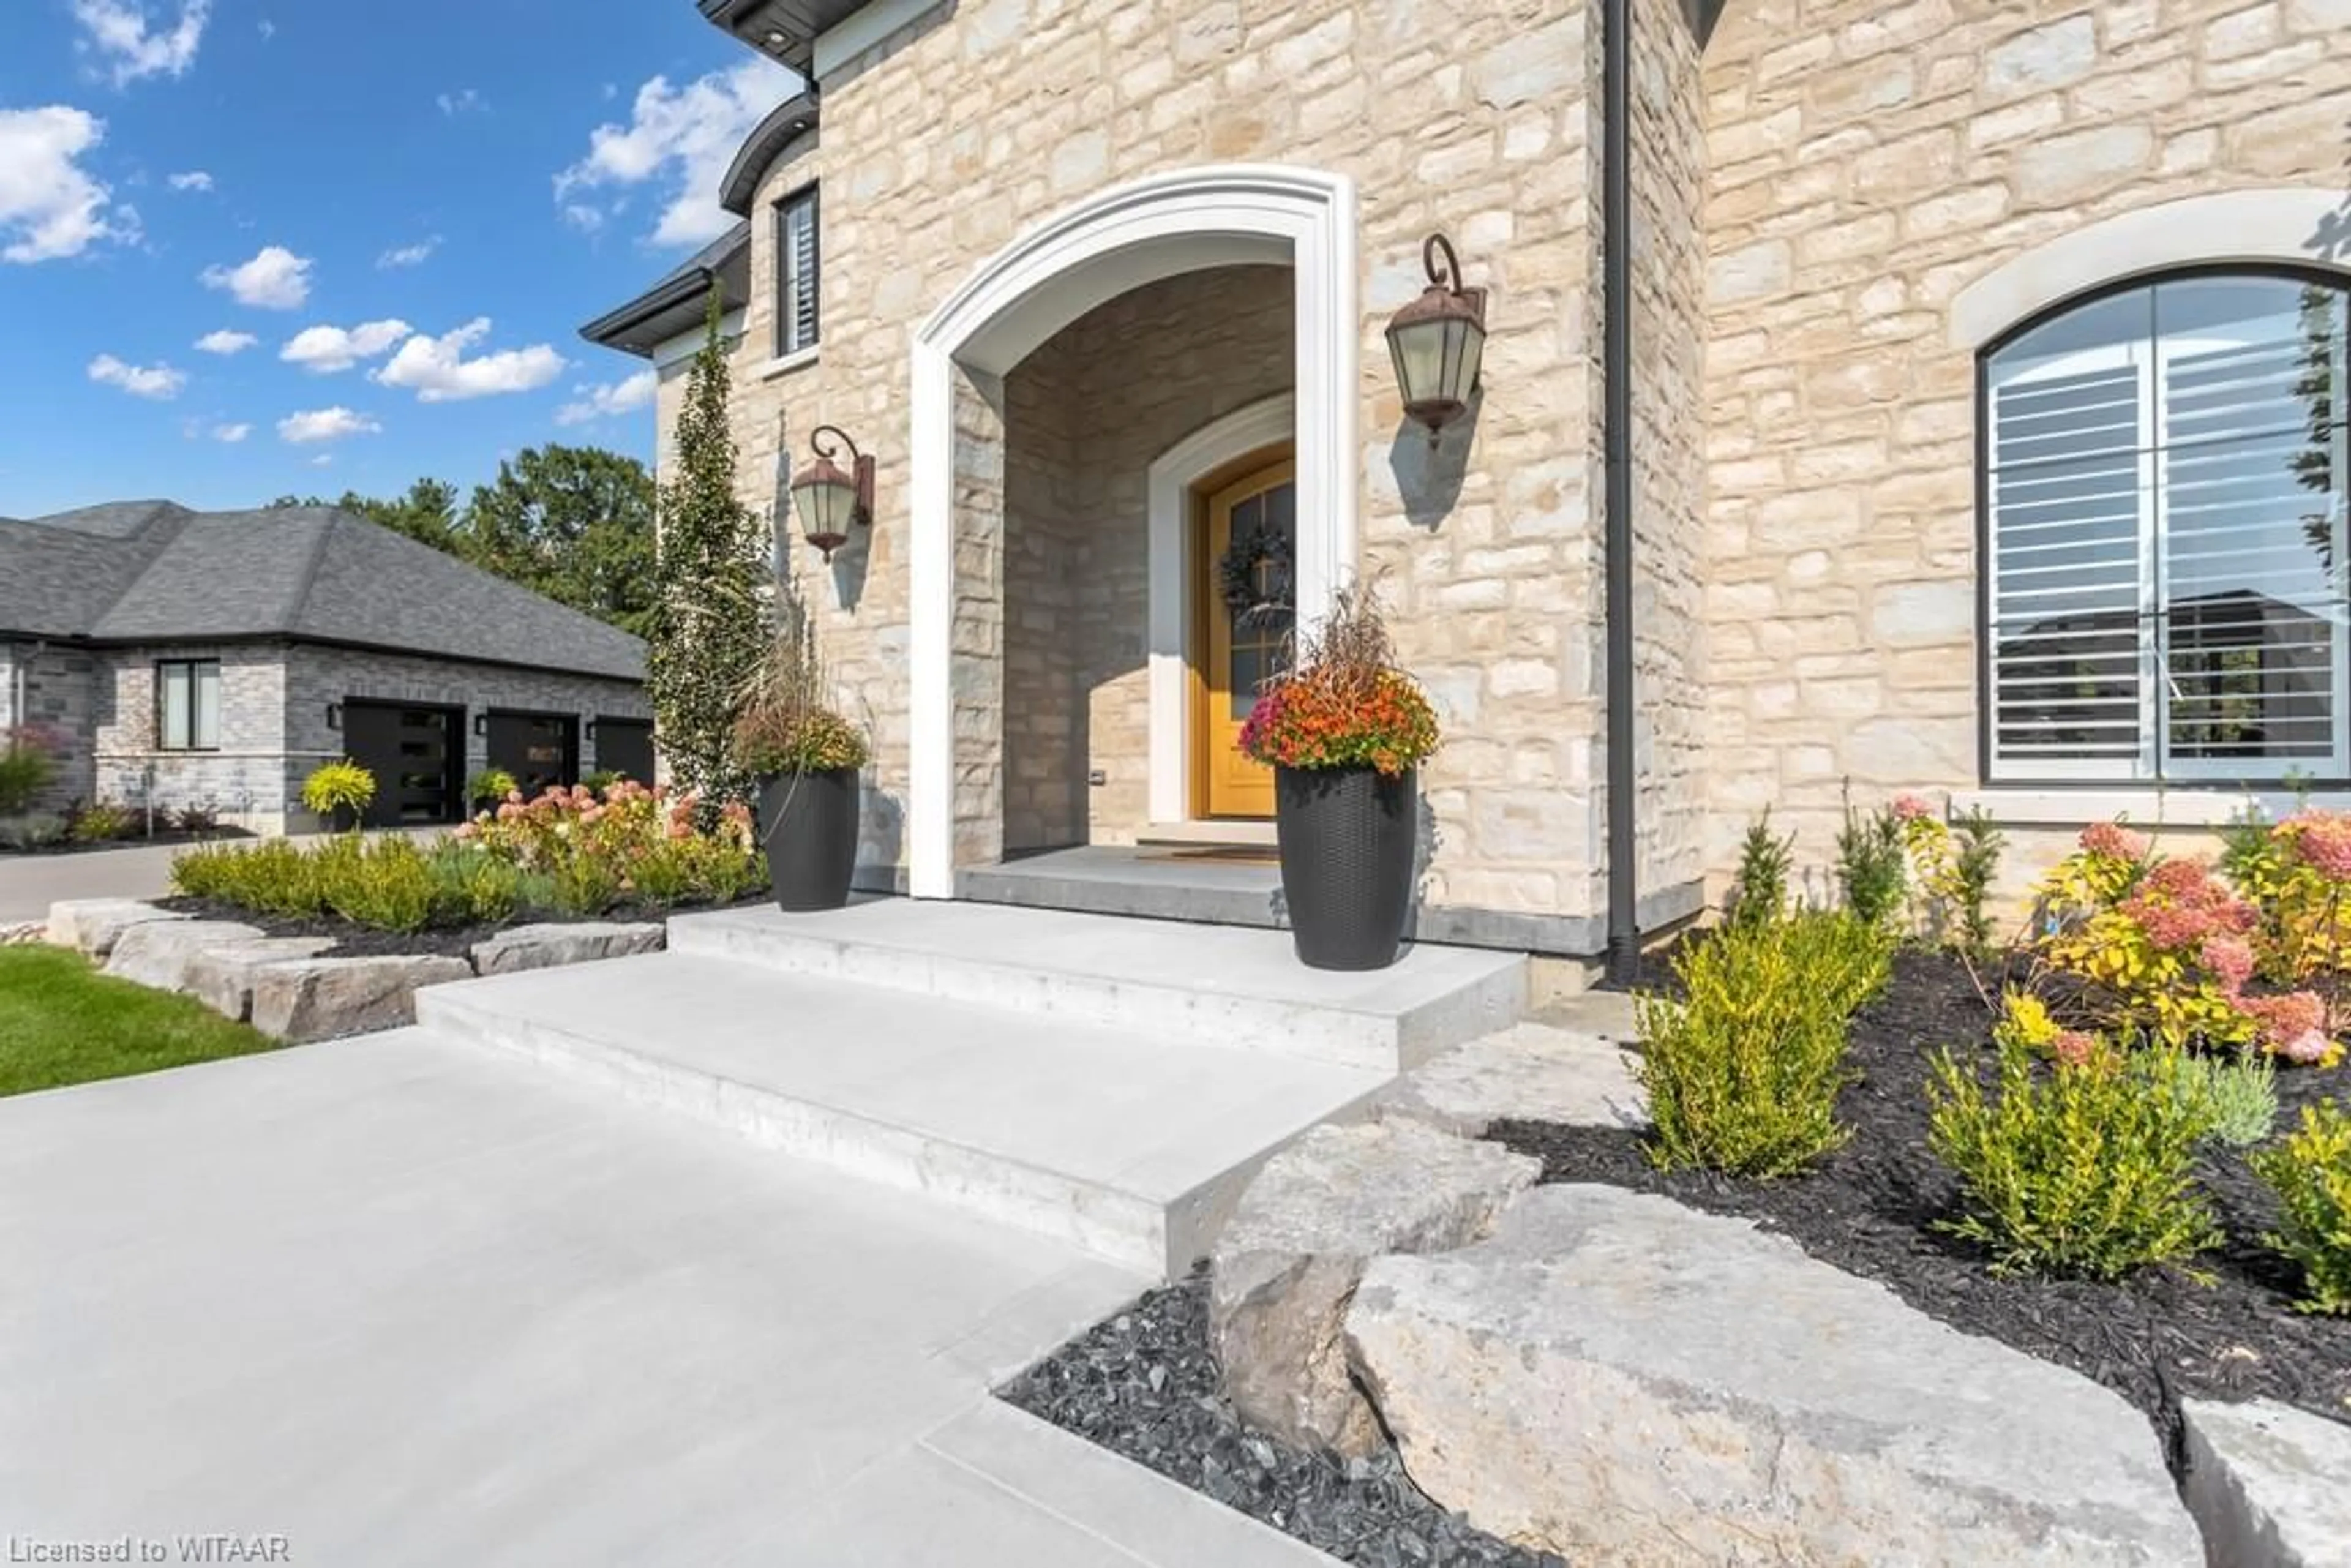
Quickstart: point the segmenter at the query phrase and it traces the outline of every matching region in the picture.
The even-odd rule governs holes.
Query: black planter
[[[847,903],[855,865],[860,820],[860,773],[855,768],[774,776],[762,780],[759,806],[761,835],[777,904],[788,913],[840,909]]]
[[[1416,771],[1391,778],[1366,768],[1276,768],[1276,824],[1284,892],[1297,955],[1307,967],[1336,970],[1373,970],[1389,966],[1397,959],[1410,913],[1417,831]]]
[[[347,833],[354,831],[360,826],[360,815],[355,808],[339,805],[330,811],[318,814],[321,830],[332,833]]]

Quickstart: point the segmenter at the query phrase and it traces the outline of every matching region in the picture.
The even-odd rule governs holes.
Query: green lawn
[[[191,998],[99,975],[78,954],[51,946],[0,946],[0,1097],[271,1050],[278,1043],[243,1024],[228,1021]]]

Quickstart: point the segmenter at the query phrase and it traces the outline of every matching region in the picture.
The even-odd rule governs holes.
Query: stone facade
[[[97,658],[88,650],[46,643],[0,644],[0,734],[21,726],[38,726],[64,747],[53,780],[31,804],[36,814],[58,810],[73,800],[92,799],[96,791],[96,768],[88,738],[97,688]]]
[[[2096,221],[2181,198],[2262,186],[2302,185],[2342,194],[2351,99],[2351,10],[2339,0],[2112,0],[2100,4],[1761,0],[1729,7],[1705,53],[1708,293],[1705,601],[1710,866],[1726,872],[1747,820],[1767,805],[1813,863],[1831,855],[1844,780],[1870,802],[1896,789],[1973,793],[1978,784],[1976,356],[1949,335],[1953,297],[1998,267]],[[2061,849],[2069,825],[2123,803],[2141,821],[2210,814],[2105,791],[2079,804],[1988,789],[1981,798],[2013,822],[2011,866],[2019,873]]]
[[[1435,695],[1448,739],[1423,776],[1432,845],[1424,898],[1469,928],[1553,952],[1595,947],[1605,888],[1601,16],[1599,0],[1535,0],[1479,12],[1413,0],[1132,4],[1124,0],[992,0],[929,9],[824,73],[822,127],[783,150],[757,196],[749,299],[732,355],[745,499],[767,512],[816,423],[846,427],[879,459],[875,524],[827,570],[789,539],[782,556],[812,604],[841,693],[875,736],[865,859],[901,869],[910,770],[910,354],[922,326],[1005,247],[1113,186],[1217,163],[1280,163],[1347,176],[1355,193],[1359,572],[1379,581],[1403,660]],[[1719,888],[1748,821],[1769,805],[1820,878],[1847,787],[1866,804],[1901,789],[1995,800],[2023,871],[2106,805],[1982,791],[1977,747],[1975,348],[1954,342],[1950,304],[1973,281],[2090,224],[2181,197],[2272,185],[2342,190],[2351,40],[2346,0],[1734,0],[1702,43],[1679,0],[1635,0],[1632,95],[1635,727],[1639,875],[1651,922],[1689,911],[1700,884]],[[1151,456],[1217,411],[1186,387],[1184,298],[1217,287],[1208,276],[1145,285],[1067,328],[1003,377],[965,374],[956,402],[955,816],[959,866],[1053,843],[1128,838],[1147,815],[1134,517]],[[1420,242],[1442,229],[1490,297],[1483,392],[1473,415],[1435,444],[1403,421],[1381,330],[1421,285]],[[774,360],[775,203],[815,181],[823,183],[823,340],[815,353]],[[1280,370],[1228,352],[1198,381],[1234,398]],[[683,382],[671,365],[660,401],[666,450]]]

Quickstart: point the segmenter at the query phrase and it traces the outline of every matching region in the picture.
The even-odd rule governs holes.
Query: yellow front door
[[[1219,488],[1207,497],[1203,538],[1205,632],[1201,674],[1203,721],[1199,727],[1206,816],[1228,818],[1267,818],[1274,813],[1272,769],[1249,758],[1238,750],[1238,736],[1264,682],[1282,666],[1290,653],[1296,533],[1294,460],[1283,459]],[[1243,580],[1255,598],[1243,604]]]

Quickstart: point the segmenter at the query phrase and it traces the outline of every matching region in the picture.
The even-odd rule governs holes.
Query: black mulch
[[[1131,1309],[1078,1336],[998,1391],[1008,1402],[1346,1561],[1368,1568],[1557,1568],[1564,1560],[1508,1545],[1445,1512],[1411,1484],[1392,1451],[1353,1462],[1290,1447],[1241,1424],[1219,1391],[1217,1364],[1209,1345],[1207,1277],[1197,1270],[1181,1283],[1149,1292]]]
[[[531,912],[503,922],[400,933],[366,926],[336,916],[292,917],[256,912],[223,900],[174,896],[155,901],[158,907],[207,920],[235,921],[260,928],[269,936],[328,937],[336,943],[327,956],[371,956],[392,955],[467,956],[473,946],[513,926],[541,923],[635,922],[660,923],[672,915],[697,913],[765,903],[768,896],[763,893],[728,904],[701,904],[664,907],[622,905],[599,915],[585,916]]]
[[[1545,1182],[1602,1182],[1666,1195],[1698,1209],[1757,1219],[1823,1260],[1887,1285],[1911,1305],[1962,1331],[1987,1335],[2099,1380],[2146,1410],[2175,1445],[2180,1397],[2274,1398],[2351,1420],[2351,1322],[2294,1312],[2293,1270],[2257,1240],[2275,1221],[2275,1203],[2237,1151],[2215,1149],[2201,1172],[2229,1242],[2198,1264],[2214,1277],[2205,1285],[2172,1270],[2149,1270],[2119,1284],[1991,1276],[1980,1249],[1930,1228],[1957,1210],[1957,1183],[1926,1148],[1928,1057],[1939,1045],[1990,1051],[1990,1015],[1961,966],[1948,958],[1905,953],[1886,992],[1855,1020],[1852,1063],[1862,1076],[1839,1103],[1854,1137],[1813,1173],[1774,1183],[1740,1182],[1701,1173],[1659,1173],[1645,1160],[1635,1134],[1527,1122],[1499,1124],[1488,1136],[1543,1160]],[[2278,1075],[2281,1128],[2298,1119],[2300,1105],[2330,1095],[2351,1099],[2351,1071],[2286,1070]]]

